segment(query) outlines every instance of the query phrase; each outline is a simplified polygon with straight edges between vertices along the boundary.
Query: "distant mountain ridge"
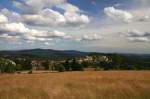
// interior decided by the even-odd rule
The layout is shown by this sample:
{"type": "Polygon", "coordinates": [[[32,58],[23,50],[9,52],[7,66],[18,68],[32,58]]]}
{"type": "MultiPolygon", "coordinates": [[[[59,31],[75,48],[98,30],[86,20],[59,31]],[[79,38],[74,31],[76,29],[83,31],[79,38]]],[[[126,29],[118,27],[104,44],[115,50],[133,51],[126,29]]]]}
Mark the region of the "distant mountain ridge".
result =
{"type": "Polygon", "coordinates": [[[84,56],[89,54],[89,52],[82,52],[74,50],[60,50],[46,49],[30,49],[28,50],[20,50],[6,51],[0,51],[0,56],[17,56],[17,57],[21,56],[19,57],[24,56],[35,57],[54,58],[66,58],[73,57],[84,56]]]}

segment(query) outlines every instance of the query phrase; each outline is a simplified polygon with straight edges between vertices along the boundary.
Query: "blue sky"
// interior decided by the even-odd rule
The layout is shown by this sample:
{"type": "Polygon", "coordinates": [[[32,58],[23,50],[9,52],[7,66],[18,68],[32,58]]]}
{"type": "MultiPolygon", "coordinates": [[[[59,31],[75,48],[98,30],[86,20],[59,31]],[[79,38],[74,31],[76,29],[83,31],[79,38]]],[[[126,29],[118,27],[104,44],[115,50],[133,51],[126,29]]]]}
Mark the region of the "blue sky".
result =
{"type": "Polygon", "coordinates": [[[43,0],[0,0],[0,50],[32,49],[34,48],[55,49],[71,50],[90,51],[103,52],[134,53],[150,53],[150,44],[149,46],[150,40],[150,30],[148,26],[150,25],[150,0],[43,0]]]}
{"type": "Polygon", "coordinates": [[[127,3],[131,0],[71,0],[67,1],[77,6],[81,9],[92,14],[93,15],[97,13],[101,13],[100,12],[102,13],[104,8],[109,6],[113,6],[117,4],[125,4],[122,6],[120,6],[121,8],[129,6],[129,3],[127,3]]]}

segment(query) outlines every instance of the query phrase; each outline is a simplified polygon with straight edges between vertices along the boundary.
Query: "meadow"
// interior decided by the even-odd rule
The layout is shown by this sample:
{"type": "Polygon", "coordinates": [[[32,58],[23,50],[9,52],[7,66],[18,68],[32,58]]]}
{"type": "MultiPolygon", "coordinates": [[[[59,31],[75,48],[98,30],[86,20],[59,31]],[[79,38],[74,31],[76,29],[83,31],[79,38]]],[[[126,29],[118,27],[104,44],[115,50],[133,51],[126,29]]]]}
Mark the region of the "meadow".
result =
{"type": "Polygon", "coordinates": [[[150,71],[85,71],[81,72],[73,72],[51,73],[47,73],[27,74],[1,74],[0,77],[0,99],[150,99],[150,71]]]}

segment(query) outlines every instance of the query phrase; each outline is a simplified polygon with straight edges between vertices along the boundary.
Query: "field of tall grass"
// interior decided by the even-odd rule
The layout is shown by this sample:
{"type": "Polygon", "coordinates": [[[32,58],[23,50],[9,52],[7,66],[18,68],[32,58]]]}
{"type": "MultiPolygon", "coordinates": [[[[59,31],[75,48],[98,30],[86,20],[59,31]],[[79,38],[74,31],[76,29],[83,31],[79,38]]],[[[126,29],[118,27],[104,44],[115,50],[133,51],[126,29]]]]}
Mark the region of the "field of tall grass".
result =
{"type": "Polygon", "coordinates": [[[81,72],[72,72],[54,73],[50,73],[30,74],[1,74],[0,77],[0,99],[150,99],[150,71],[85,71],[81,72]]]}

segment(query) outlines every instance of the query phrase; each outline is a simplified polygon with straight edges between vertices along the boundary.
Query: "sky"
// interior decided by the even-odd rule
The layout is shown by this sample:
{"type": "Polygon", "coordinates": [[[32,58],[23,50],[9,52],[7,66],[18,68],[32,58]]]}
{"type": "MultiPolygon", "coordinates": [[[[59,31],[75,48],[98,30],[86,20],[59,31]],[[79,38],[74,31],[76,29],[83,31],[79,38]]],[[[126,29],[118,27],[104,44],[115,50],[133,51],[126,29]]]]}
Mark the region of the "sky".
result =
{"type": "Polygon", "coordinates": [[[146,53],[150,54],[150,0],[0,0],[0,50],[10,50],[33,49],[37,48],[46,49],[69,50],[74,50],[95,52],[118,53],[146,53]]]}

